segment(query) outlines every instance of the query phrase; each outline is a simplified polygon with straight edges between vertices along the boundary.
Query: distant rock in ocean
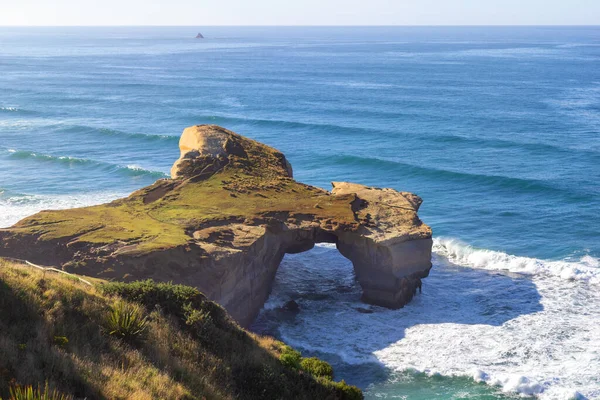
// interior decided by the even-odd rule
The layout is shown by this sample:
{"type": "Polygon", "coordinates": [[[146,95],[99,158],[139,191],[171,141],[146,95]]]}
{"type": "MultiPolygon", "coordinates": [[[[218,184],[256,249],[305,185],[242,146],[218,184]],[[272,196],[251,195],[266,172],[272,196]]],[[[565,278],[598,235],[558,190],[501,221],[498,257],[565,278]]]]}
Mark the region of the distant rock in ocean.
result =
{"type": "Polygon", "coordinates": [[[205,37],[200,33],[198,33],[195,38],[198,39],[202,39],[205,37]]]}

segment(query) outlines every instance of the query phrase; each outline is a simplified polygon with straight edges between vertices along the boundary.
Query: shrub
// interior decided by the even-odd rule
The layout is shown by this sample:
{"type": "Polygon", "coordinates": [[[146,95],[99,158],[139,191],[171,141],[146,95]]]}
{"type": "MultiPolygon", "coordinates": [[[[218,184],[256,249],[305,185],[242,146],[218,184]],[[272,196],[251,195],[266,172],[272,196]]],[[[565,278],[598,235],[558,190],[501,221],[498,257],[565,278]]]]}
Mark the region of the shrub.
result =
{"type": "Polygon", "coordinates": [[[74,396],[66,395],[61,393],[56,390],[50,390],[47,382],[43,390],[39,386],[36,390],[31,386],[14,386],[10,388],[10,396],[9,400],[72,400],[74,396]]]}
{"type": "Polygon", "coordinates": [[[64,336],[54,336],[53,341],[54,344],[60,347],[65,347],[69,342],[68,338],[64,336]]]}
{"type": "Polygon", "coordinates": [[[333,369],[330,364],[315,357],[309,358],[303,358],[300,363],[300,367],[305,371],[311,374],[316,377],[331,380],[333,379],[333,369]]]}
{"type": "Polygon", "coordinates": [[[105,327],[109,335],[113,335],[127,341],[132,341],[139,338],[144,332],[148,324],[148,320],[144,313],[144,309],[137,304],[128,303],[119,299],[111,308],[105,319],[105,327]]]}
{"type": "Polygon", "coordinates": [[[206,324],[211,322],[212,320],[210,312],[206,311],[202,311],[194,308],[191,304],[187,304],[189,305],[184,306],[184,310],[186,318],[185,323],[187,325],[206,324]]]}
{"type": "Polygon", "coordinates": [[[159,283],[149,280],[130,282],[132,283],[110,282],[98,287],[105,294],[119,296],[129,301],[142,304],[149,310],[160,309],[162,313],[176,317],[188,331],[193,331],[199,339],[206,340],[208,336],[213,336],[211,332],[213,328],[241,337],[248,338],[245,334],[229,316],[223,308],[215,303],[208,301],[204,295],[195,288],[188,286],[169,283],[159,283]]]}
{"type": "Polygon", "coordinates": [[[232,374],[235,381],[235,385],[240,392],[236,398],[239,399],[271,399],[282,398],[280,384],[277,379],[278,377],[270,370],[269,365],[252,363],[244,363],[235,367],[232,374]]]}
{"type": "Polygon", "coordinates": [[[300,369],[300,363],[302,358],[301,353],[297,351],[286,345],[282,349],[282,351],[279,358],[282,364],[288,367],[295,369],[300,369]]]}
{"type": "Polygon", "coordinates": [[[356,400],[354,389],[312,375],[298,367],[302,359],[299,353],[272,338],[257,336],[242,329],[229,317],[221,306],[209,301],[195,289],[149,281],[127,284],[98,282],[96,289],[78,284],[54,275],[47,276],[47,291],[41,292],[35,284],[43,273],[29,268],[30,278],[12,272],[27,267],[11,266],[0,267],[0,316],[2,336],[0,343],[0,396],[6,400],[22,399],[63,400],[72,398],[44,388],[44,384],[80,399],[99,399],[152,398],[169,400],[205,398],[210,399],[267,400],[298,399],[356,400]],[[143,341],[134,341],[135,347],[118,343],[109,333],[122,337],[121,318],[131,303],[139,305],[134,320],[143,321],[148,315],[148,323],[131,331],[143,333],[143,341]],[[12,382],[35,385],[30,388],[17,388],[11,394],[12,382]],[[38,381],[42,390],[35,389],[38,381]]]}
{"type": "Polygon", "coordinates": [[[164,313],[184,317],[183,310],[186,305],[191,303],[195,306],[205,301],[205,297],[195,288],[183,285],[177,285],[169,283],[157,283],[150,279],[149,280],[139,281],[129,283],[115,282],[109,282],[99,287],[106,295],[116,295],[133,302],[141,303],[151,310],[158,304],[164,313]]]}
{"type": "Polygon", "coordinates": [[[356,386],[349,385],[343,380],[339,382],[332,382],[333,386],[338,392],[341,396],[341,400],[363,400],[364,398],[362,391],[356,386]]]}

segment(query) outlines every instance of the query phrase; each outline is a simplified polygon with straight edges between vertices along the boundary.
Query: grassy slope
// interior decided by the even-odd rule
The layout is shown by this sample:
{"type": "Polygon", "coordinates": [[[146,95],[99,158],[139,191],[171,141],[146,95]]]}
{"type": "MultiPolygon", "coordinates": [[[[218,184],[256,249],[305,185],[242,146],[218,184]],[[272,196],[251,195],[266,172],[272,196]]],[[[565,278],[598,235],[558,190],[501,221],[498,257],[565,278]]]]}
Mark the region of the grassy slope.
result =
{"type": "Polygon", "coordinates": [[[0,396],[7,398],[10,383],[38,386],[48,382],[50,386],[77,398],[102,399],[358,399],[363,397],[358,389],[323,378],[317,378],[309,373],[281,361],[287,346],[271,338],[257,336],[238,327],[221,307],[207,300],[194,288],[166,284],[142,283],[105,283],[94,279],[95,287],[90,287],[70,277],[42,272],[28,267],[0,260],[0,396]],[[107,312],[121,299],[142,304],[150,321],[143,334],[134,340],[125,341],[109,334],[105,328],[107,312]]]}
{"type": "MultiPolygon", "coordinates": [[[[187,179],[161,180],[150,186],[137,191],[127,198],[99,206],[59,211],[44,211],[21,221],[9,230],[14,235],[33,236],[42,240],[52,242],[90,244],[96,248],[118,243],[122,253],[140,254],[184,245],[191,240],[189,232],[200,226],[225,220],[252,221],[264,222],[265,214],[273,215],[278,212],[305,215],[312,219],[332,220],[341,225],[356,227],[356,221],[350,205],[355,196],[332,196],[326,191],[296,182],[288,176],[283,154],[270,147],[228,131],[230,143],[240,151],[233,151],[229,156],[227,165],[221,168],[213,175],[196,174],[205,164],[186,170],[187,179]]],[[[206,159],[206,165],[210,164],[215,159],[206,159]]]]}
{"type": "Polygon", "coordinates": [[[102,245],[122,242],[134,244],[127,251],[133,253],[142,253],[184,245],[192,238],[185,232],[208,223],[223,220],[262,220],[265,215],[280,212],[332,220],[339,224],[353,227],[356,223],[350,204],[354,196],[332,196],[322,190],[299,183],[288,178],[255,176],[242,173],[231,167],[226,168],[203,182],[183,181],[174,188],[168,187],[166,195],[155,201],[145,204],[143,199],[151,192],[173,184],[173,181],[165,180],[133,193],[130,197],[107,204],[85,208],[56,211],[45,211],[25,219],[10,229],[13,233],[38,236],[43,240],[64,240],[102,245]]]}

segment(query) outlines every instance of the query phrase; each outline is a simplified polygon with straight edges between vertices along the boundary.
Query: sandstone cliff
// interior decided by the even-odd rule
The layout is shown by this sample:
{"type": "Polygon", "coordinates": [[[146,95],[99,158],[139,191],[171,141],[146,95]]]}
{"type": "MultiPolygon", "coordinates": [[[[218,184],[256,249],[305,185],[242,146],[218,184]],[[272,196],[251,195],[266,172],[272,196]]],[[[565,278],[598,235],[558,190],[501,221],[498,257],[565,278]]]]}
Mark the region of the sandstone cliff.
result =
{"type": "Polygon", "coordinates": [[[335,243],[340,252],[352,261],[366,302],[393,308],[401,307],[409,301],[431,267],[431,229],[420,221],[417,212],[422,200],[414,194],[347,183],[334,183],[331,192],[297,182],[292,178],[292,168],[283,153],[214,125],[187,127],[180,140],[181,157],[172,168],[172,179],[163,179],[122,199],[104,205],[61,211],[44,211],[23,220],[8,229],[0,230],[0,256],[17,257],[44,264],[60,264],[63,269],[81,274],[125,281],[150,278],[195,286],[209,297],[223,305],[240,324],[247,325],[253,320],[269,295],[277,268],[285,254],[306,251],[319,242],[335,243]]]}

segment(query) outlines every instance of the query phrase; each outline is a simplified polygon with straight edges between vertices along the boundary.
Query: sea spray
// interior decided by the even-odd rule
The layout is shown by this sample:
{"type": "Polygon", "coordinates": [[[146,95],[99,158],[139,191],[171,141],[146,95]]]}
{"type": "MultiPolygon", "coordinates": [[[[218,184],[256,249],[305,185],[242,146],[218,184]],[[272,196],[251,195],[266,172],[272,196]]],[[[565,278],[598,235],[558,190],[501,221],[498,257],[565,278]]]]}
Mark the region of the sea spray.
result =
{"type": "Polygon", "coordinates": [[[454,264],[467,267],[490,270],[505,271],[529,275],[544,275],[556,277],[566,280],[575,280],[588,282],[596,285],[600,284],[600,275],[599,260],[589,255],[584,255],[578,261],[564,260],[542,260],[534,258],[516,256],[497,251],[478,249],[464,243],[457,239],[449,238],[434,238],[433,251],[439,255],[445,257],[454,264]]]}
{"type": "MultiPolygon", "coordinates": [[[[600,337],[600,311],[594,305],[600,303],[600,294],[587,279],[569,280],[542,271],[526,275],[508,271],[516,263],[510,257],[482,249],[483,254],[494,254],[494,262],[480,265],[494,266],[493,270],[476,268],[474,260],[471,265],[460,265],[456,259],[469,260],[467,246],[451,238],[435,243],[434,266],[430,276],[423,281],[423,293],[402,309],[394,310],[364,305],[360,300],[361,288],[353,279],[352,264],[340,255],[332,244],[320,244],[310,252],[286,256],[278,272],[271,297],[254,327],[275,335],[311,354],[318,354],[347,371],[346,380],[361,380],[350,371],[361,371],[361,364],[379,364],[394,374],[411,371],[429,376],[466,377],[509,394],[534,395],[542,399],[593,398],[600,395],[597,379],[600,374],[600,344],[595,338],[600,337]],[[283,318],[274,311],[292,296],[299,303],[301,312],[293,318],[283,318]],[[464,250],[448,251],[450,242],[464,250]],[[362,313],[357,310],[368,306],[372,313],[362,313]],[[323,296],[315,300],[315,291],[323,296]],[[508,264],[501,264],[500,259],[506,259],[508,264]],[[350,363],[354,368],[343,368],[350,363]]],[[[367,390],[367,398],[384,389],[376,384],[367,390]]],[[[545,265],[546,261],[532,260],[533,265],[545,265]]],[[[402,394],[403,384],[398,383],[397,392],[402,394]]]]}
{"type": "Polygon", "coordinates": [[[33,195],[4,192],[0,189],[0,228],[9,227],[24,218],[43,210],[56,210],[90,206],[105,203],[125,196],[128,193],[110,192],[104,192],[80,194],[68,195],[43,195],[39,194],[33,195]]]}

